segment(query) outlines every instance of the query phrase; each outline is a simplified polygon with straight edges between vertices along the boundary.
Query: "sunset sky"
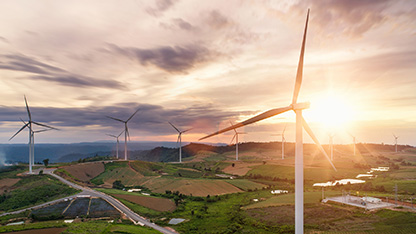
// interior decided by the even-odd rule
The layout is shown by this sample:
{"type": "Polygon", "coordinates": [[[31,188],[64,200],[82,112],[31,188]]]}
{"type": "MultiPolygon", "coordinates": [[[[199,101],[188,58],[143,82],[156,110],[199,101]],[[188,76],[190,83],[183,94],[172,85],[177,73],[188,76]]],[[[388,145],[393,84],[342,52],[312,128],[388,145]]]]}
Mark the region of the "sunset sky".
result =
{"type": "MultiPolygon", "coordinates": [[[[394,143],[393,133],[399,136],[399,143],[416,146],[416,1],[382,0],[264,1],[193,1],[189,0],[117,1],[100,0],[94,1],[1,1],[0,19],[0,143],[28,143],[27,129],[10,142],[9,138],[24,124],[18,118],[27,119],[23,95],[27,97],[34,121],[57,127],[61,130],[36,134],[37,143],[63,143],[113,140],[104,134],[117,134],[123,130],[123,125],[104,116],[126,119],[138,108],[142,108],[129,124],[132,141],[176,141],[176,132],[167,122],[171,122],[181,129],[195,128],[183,137],[182,141],[197,141],[200,137],[269,109],[288,106],[291,102],[307,8],[311,10],[306,46],[303,82],[298,101],[311,101],[311,108],[304,111],[304,116],[322,143],[327,144],[329,132],[335,134],[334,143],[348,144],[353,142],[348,133],[355,135],[358,142],[394,143]]],[[[271,135],[280,133],[286,125],[286,141],[294,141],[294,112],[288,112],[240,130],[249,133],[240,137],[241,141],[280,141],[280,137],[271,135]]],[[[233,135],[227,133],[202,141],[229,143],[233,135]]],[[[312,141],[305,135],[305,142],[312,141]]]]}

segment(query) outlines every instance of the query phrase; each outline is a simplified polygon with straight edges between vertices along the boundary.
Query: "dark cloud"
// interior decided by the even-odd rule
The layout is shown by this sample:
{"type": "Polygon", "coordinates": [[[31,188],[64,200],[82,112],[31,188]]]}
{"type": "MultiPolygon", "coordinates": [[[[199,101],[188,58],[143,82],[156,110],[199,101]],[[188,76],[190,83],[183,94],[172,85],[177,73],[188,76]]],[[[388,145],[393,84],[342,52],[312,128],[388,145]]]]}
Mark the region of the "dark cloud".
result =
{"type": "Polygon", "coordinates": [[[38,80],[42,80],[57,83],[64,86],[81,87],[87,87],[85,88],[96,87],[118,89],[126,89],[123,85],[117,81],[113,80],[105,80],[88,77],[71,73],[65,70],[58,67],[47,64],[21,54],[14,54],[12,55],[0,55],[0,69],[11,70],[15,71],[31,73],[36,74],[35,76],[31,75],[26,77],[26,79],[38,80]]]}
{"type": "Polygon", "coordinates": [[[125,86],[118,82],[113,80],[102,80],[96,79],[89,77],[80,76],[72,75],[67,75],[59,76],[61,75],[58,75],[54,76],[31,76],[30,79],[35,80],[42,80],[56,83],[62,85],[66,86],[81,87],[86,87],[84,88],[93,87],[113,88],[118,89],[125,89],[125,86]]]}
{"type": "Polygon", "coordinates": [[[200,45],[174,46],[175,47],[167,46],[150,49],[143,49],[131,47],[119,47],[115,45],[110,45],[112,48],[112,50],[117,52],[132,59],[139,61],[143,65],[147,65],[151,64],[163,70],[174,73],[177,72],[184,73],[193,68],[197,65],[208,61],[219,54],[214,53],[206,48],[200,45]]]}
{"type": "Polygon", "coordinates": [[[306,9],[310,8],[312,12],[312,19],[318,22],[320,26],[330,33],[332,32],[339,34],[340,30],[347,35],[355,37],[359,37],[372,28],[377,26],[387,19],[387,14],[383,11],[390,6],[390,0],[326,0],[317,1],[309,0],[304,0],[293,6],[293,9],[304,14],[306,9]]]}
{"type": "MultiPolygon", "coordinates": [[[[168,120],[180,128],[195,128],[194,132],[205,133],[215,130],[219,123],[223,121],[227,121],[241,114],[248,114],[248,113],[225,111],[217,109],[210,105],[192,106],[188,108],[178,109],[166,109],[161,106],[155,105],[131,103],[120,103],[116,105],[104,107],[69,108],[37,107],[30,107],[33,120],[56,127],[85,127],[93,125],[105,128],[111,127],[115,132],[123,128],[123,124],[106,117],[107,115],[124,120],[130,117],[138,107],[140,110],[132,119],[129,123],[129,128],[147,132],[154,134],[171,134],[175,132],[168,123],[168,120]]],[[[0,106],[0,121],[15,121],[20,122],[19,118],[27,119],[27,114],[22,100],[22,107],[10,107],[0,106]]],[[[29,106],[31,105],[29,98],[29,106]]]]}
{"type": "Polygon", "coordinates": [[[155,2],[155,6],[153,7],[148,7],[146,10],[147,13],[154,16],[158,16],[162,15],[162,13],[170,8],[175,4],[176,0],[156,0],[155,2]]]}

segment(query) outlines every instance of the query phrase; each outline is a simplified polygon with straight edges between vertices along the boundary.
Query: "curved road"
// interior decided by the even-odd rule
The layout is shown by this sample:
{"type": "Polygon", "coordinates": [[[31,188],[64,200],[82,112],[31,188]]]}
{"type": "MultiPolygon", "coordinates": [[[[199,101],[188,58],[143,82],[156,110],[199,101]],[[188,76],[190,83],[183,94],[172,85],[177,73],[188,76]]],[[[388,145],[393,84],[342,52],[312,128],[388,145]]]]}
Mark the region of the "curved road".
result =
{"type": "Polygon", "coordinates": [[[44,173],[52,176],[58,179],[62,182],[76,189],[82,190],[82,192],[72,196],[56,200],[36,206],[17,211],[5,213],[1,214],[0,216],[19,213],[29,209],[39,208],[46,205],[58,202],[58,201],[79,196],[80,195],[88,195],[101,198],[105,200],[112,205],[122,213],[136,224],[138,224],[150,227],[162,233],[167,234],[177,234],[179,233],[164,228],[157,225],[147,220],[131,210],[126,206],[116,199],[104,193],[85,187],[78,185],[66,180],[52,172],[57,169],[51,168],[49,169],[44,169],[44,173]]]}

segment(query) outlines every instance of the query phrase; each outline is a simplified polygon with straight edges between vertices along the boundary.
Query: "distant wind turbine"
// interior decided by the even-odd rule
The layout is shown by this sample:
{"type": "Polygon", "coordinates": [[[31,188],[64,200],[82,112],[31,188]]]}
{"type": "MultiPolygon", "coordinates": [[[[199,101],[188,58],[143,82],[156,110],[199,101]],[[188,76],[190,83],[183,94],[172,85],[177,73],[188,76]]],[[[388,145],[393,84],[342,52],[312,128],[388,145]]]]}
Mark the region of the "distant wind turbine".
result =
{"type": "Polygon", "coordinates": [[[282,150],[282,160],[284,159],[284,155],[285,151],[284,148],[286,140],[285,139],[285,135],[284,137],[285,130],[287,125],[286,124],[281,134],[274,134],[271,136],[281,136],[282,150]]]}
{"type": "Polygon", "coordinates": [[[179,161],[181,164],[182,160],[182,155],[181,144],[182,134],[188,131],[192,130],[192,128],[182,131],[181,131],[170,122],[167,122],[178,132],[178,136],[177,143],[179,142],[179,161]]]}
{"type": "Polygon", "coordinates": [[[395,139],[395,152],[397,153],[398,152],[397,149],[397,143],[398,141],[396,140],[400,137],[398,135],[397,137],[394,133],[393,135],[395,139]]]}
{"type": "Polygon", "coordinates": [[[124,160],[128,160],[127,153],[127,138],[128,136],[130,140],[130,138],[127,124],[140,109],[138,109],[126,120],[125,121],[120,119],[109,116],[105,116],[108,118],[124,123],[125,128],[124,131],[125,135],[125,139],[124,156],[124,160]]]}
{"type": "Polygon", "coordinates": [[[329,138],[330,155],[331,161],[335,160],[334,159],[334,155],[333,153],[334,149],[333,142],[334,134],[328,134],[329,138]]]}
{"type": "Polygon", "coordinates": [[[27,123],[21,119],[20,120],[25,124],[8,140],[10,141],[11,140],[23,130],[27,127],[29,130],[29,144],[28,142],[29,150],[29,173],[32,174],[32,167],[34,164],[34,137],[35,133],[42,132],[54,129],[54,130],[58,130],[59,129],[50,126],[33,121],[32,120],[31,112],[30,111],[27,101],[26,96],[24,96],[25,103],[28,116],[29,119],[27,123]],[[47,129],[37,131],[33,130],[33,124],[47,128],[47,129]]]}
{"type": "Polygon", "coordinates": [[[124,130],[117,136],[110,134],[105,134],[112,137],[115,138],[116,138],[116,157],[118,160],[119,156],[119,138],[124,131],[124,130]]]}
{"type": "Polygon", "coordinates": [[[304,182],[303,169],[304,171],[303,162],[303,145],[302,126],[318,146],[336,172],[336,169],[332,162],[313,133],[309,126],[302,116],[302,110],[310,107],[310,103],[297,103],[298,96],[302,80],[304,51],[305,49],[306,36],[309,14],[309,9],[308,11],[306,22],[298,67],[294,92],[292,102],[289,106],[281,108],[272,109],[242,122],[208,135],[200,139],[200,140],[232,130],[243,126],[248,125],[279,114],[292,110],[296,113],[296,141],[295,164],[295,234],[303,234],[304,222],[303,209],[304,211],[304,202],[303,189],[304,182]]]}
{"type": "MultiPolygon", "coordinates": [[[[236,161],[238,161],[239,160],[238,155],[239,151],[238,153],[238,146],[239,142],[238,137],[239,134],[247,134],[244,132],[238,132],[234,129],[233,129],[235,133],[230,143],[231,144],[235,138],[236,140],[236,144],[235,142],[236,150],[236,161]]],[[[232,125],[231,121],[230,124],[232,125]]]]}
{"type": "Polygon", "coordinates": [[[356,154],[356,137],[350,133],[347,133],[352,137],[353,141],[353,150],[355,156],[356,154]]]}

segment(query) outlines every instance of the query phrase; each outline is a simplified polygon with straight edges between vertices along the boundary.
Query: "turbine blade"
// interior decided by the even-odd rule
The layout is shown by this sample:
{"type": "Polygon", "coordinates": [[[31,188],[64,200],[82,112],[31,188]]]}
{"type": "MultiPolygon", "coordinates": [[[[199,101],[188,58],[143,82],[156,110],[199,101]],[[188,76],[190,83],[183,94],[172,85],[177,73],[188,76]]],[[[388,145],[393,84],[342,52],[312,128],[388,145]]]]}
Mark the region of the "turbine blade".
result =
{"type": "Polygon", "coordinates": [[[105,116],[108,118],[121,122],[125,123],[127,121],[124,121],[120,119],[109,116],[105,116]]]}
{"type": "Polygon", "coordinates": [[[256,116],[242,122],[226,128],[211,134],[199,139],[200,140],[202,140],[219,134],[225,132],[247,125],[251,124],[270,117],[283,113],[292,109],[292,106],[288,106],[288,107],[272,109],[256,116]]]}
{"type": "Polygon", "coordinates": [[[178,143],[180,138],[180,134],[179,134],[177,139],[176,146],[177,147],[178,147],[178,143]]]}
{"type": "Polygon", "coordinates": [[[282,135],[284,135],[287,125],[286,123],[285,126],[283,130],[282,135]]]}
{"type": "Polygon", "coordinates": [[[25,125],[26,123],[23,119],[19,118],[25,125]]]}
{"type": "Polygon", "coordinates": [[[24,98],[27,111],[29,119],[30,122],[31,119],[31,114],[27,101],[26,97],[24,94],[24,98]]]}
{"type": "Polygon", "coordinates": [[[34,133],[38,133],[52,130],[53,129],[44,129],[42,130],[34,131],[34,133]]]}
{"type": "Polygon", "coordinates": [[[186,130],[181,132],[182,133],[188,132],[189,131],[193,129],[194,128],[190,128],[186,130]]]}
{"type": "Polygon", "coordinates": [[[333,164],[329,157],[316,137],[307,123],[303,117],[302,118],[302,123],[305,130],[313,140],[318,147],[324,155],[335,171],[337,171],[337,170],[333,164]]]}
{"type": "Polygon", "coordinates": [[[234,138],[235,140],[236,135],[236,133],[231,140],[230,143],[230,145],[232,145],[234,138]]]}
{"type": "Polygon", "coordinates": [[[127,134],[128,138],[128,141],[130,141],[130,135],[127,127],[126,125],[126,130],[125,130],[127,134]]]}
{"type": "MultiPolygon", "coordinates": [[[[235,133],[236,135],[237,133],[238,132],[234,129],[233,129],[235,133]]],[[[231,127],[233,125],[231,121],[230,122],[231,127]]]]}
{"type": "Polygon", "coordinates": [[[117,138],[121,136],[124,132],[126,130],[123,130],[117,137],[117,138]]]}
{"type": "Polygon", "coordinates": [[[112,137],[117,138],[117,136],[110,134],[105,134],[112,137]]]}
{"type": "Polygon", "coordinates": [[[50,129],[59,130],[59,129],[53,127],[43,124],[33,121],[31,122],[37,125],[45,127],[50,129]]]}
{"type": "Polygon", "coordinates": [[[9,140],[10,141],[12,139],[18,134],[25,128],[30,124],[28,123],[26,124],[13,135],[9,140]]]}
{"type": "Polygon", "coordinates": [[[179,133],[180,133],[180,130],[174,126],[171,122],[167,122],[179,133]]]}
{"type": "Polygon", "coordinates": [[[130,121],[133,117],[140,109],[139,107],[126,121],[126,122],[130,121]]]}
{"type": "Polygon", "coordinates": [[[292,103],[293,104],[297,103],[297,100],[299,93],[302,81],[303,71],[303,65],[305,46],[306,38],[308,22],[309,18],[309,8],[308,10],[307,17],[304,32],[303,39],[302,43],[300,56],[297,71],[296,80],[294,92],[293,96],[292,103]]]}

